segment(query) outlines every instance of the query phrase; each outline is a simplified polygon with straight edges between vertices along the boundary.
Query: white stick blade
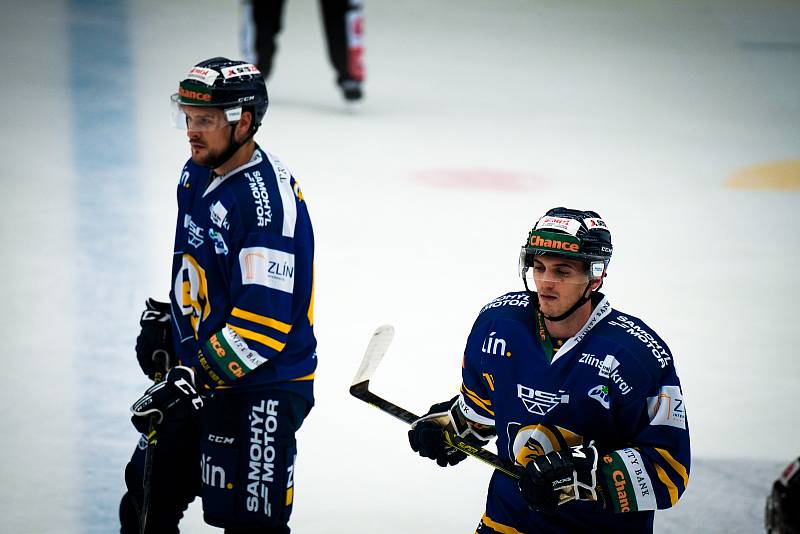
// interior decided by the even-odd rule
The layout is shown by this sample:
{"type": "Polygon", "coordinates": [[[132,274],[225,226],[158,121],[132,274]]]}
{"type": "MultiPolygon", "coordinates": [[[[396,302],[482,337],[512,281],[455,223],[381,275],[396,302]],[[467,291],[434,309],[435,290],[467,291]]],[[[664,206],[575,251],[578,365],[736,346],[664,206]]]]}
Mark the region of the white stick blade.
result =
{"type": "Polygon", "coordinates": [[[394,336],[394,327],[390,325],[384,325],[377,328],[370,341],[361,364],[353,380],[352,385],[355,385],[370,380],[376,369],[386,352],[394,336]]]}

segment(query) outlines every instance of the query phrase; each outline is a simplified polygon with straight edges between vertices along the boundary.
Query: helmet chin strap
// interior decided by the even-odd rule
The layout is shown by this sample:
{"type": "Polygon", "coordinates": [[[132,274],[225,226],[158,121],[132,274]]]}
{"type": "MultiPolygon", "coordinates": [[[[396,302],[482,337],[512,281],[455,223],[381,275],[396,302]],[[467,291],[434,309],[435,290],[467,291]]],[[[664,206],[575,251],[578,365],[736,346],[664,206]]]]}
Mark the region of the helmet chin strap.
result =
{"type": "Polygon", "coordinates": [[[591,286],[592,280],[587,285],[581,297],[565,312],[557,316],[549,316],[542,314],[545,318],[550,321],[555,322],[561,321],[567,318],[571,315],[584,304],[590,300],[591,296],[591,286]]]}
{"type": "Polygon", "coordinates": [[[205,165],[213,170],[221,166],[231,159],[236,152],[254,135],[255,131],[251,129],[246,136],[240,143],[235,140],[235,135],[236,123],[231,125],[231,133],[230,133],[228,146],[225,151],[212,161],[205,165]]]}
{"type": "MultiPolygon", "coordinates": [[[[581,297],[565,312],[557,316],[549,316],[542,314],[547,320],[554,322],[558,322],[567,318],[583,305],[591,299],[592,290],[590,289],[593,280],[590,280],[583,292],[581,297]]],[[[525,280],[524,283],[526,288],[530,293],[530,291],[525,280]]],[[[602,285],[602,278],[601,283],[595,290],[599,290],[602,285]]]]}

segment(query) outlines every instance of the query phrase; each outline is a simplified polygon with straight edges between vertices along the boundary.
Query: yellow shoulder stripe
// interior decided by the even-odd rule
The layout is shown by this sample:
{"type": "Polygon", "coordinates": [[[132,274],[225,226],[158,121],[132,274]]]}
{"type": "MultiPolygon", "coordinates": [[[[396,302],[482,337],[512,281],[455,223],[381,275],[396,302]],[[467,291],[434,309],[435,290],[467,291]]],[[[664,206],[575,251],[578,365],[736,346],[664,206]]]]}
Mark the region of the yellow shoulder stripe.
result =
{"type": "Polygon", "coordinates": [[[272,328],[286,334],[290,332],[292,325],[264,316],[240,309],[235,307],[232,311],[231,315],[238,318],[243,319],[259,324],[272,328]]]}
{"type": "Polygon", "coordinates": [[[688,485],[688,479],[689,477],[685,467],[676,460],[674,458],[668,451],[658,448],[654,448],[669,464],[682,478],[684,487],[684,490],[688,485]]]}
{"type": "Polygon", "coordinates": [[[242,328],[227,324],[228,327],[244,338],[254,340],[279,352],[285,347],[285,343],[282,343],[268,336],[242,328]]]}

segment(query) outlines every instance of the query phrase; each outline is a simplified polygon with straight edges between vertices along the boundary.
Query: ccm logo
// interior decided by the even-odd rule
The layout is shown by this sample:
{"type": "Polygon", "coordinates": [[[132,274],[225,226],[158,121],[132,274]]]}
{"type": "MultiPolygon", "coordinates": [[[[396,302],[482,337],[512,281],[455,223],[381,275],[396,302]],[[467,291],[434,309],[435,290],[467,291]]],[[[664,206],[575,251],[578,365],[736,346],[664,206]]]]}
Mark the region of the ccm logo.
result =
{"type": "Polygon", "coordinates": [[[208,437],[208,441],[215,443],[230,445],[234,444],[234,438],[230,437],[226,437],[209,434],[208,437]]]}

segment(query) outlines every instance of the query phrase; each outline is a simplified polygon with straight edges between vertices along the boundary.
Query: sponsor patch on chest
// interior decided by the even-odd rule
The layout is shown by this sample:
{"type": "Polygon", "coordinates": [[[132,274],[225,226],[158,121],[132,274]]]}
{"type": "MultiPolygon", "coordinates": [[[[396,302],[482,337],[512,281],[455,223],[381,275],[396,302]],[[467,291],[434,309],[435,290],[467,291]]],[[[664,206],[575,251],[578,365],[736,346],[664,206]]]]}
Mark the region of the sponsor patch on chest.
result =
{"type": "Polygon", "coordinates": [[[549,412],[560,404],[569,404],[569,393],[563,390],[558,390],[557,394],[541,390],[537,390],[524,386],[521,384],[517,384],[518,388],[518,398],[520,398],[528,412],[542,416],[549,412]]]}

